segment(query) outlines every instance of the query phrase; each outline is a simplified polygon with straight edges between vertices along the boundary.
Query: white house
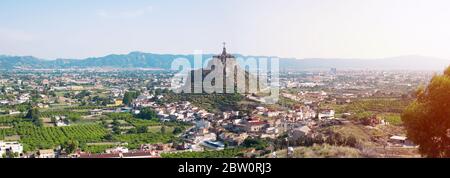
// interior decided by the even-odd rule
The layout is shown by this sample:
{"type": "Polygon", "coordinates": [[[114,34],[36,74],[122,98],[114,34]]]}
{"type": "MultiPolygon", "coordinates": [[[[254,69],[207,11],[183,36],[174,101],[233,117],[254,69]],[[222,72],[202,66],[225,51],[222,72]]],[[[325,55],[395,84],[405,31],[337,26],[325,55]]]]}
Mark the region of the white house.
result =
{"type": "Polygon", "coordinates": [[[114,148],[108,149],[104,152],[109,153],[128,153],[129,151],[129,149],[125,147],[118,147],[114,148]]]}
{"type": "Polygon", "coordinates": [[[55,151],[52,149],[49,149],[45,150],[39,150],[38,153],[38,158],[55,158],[56,156],[55,151]]]}
{"type": "Polygon", "coordinates": [[[10,153],[15,153],[22,154],[23,152],[23,145],[17,142],[6,142],[0,141],[0,157],[1,159],[3,155],[9,152],[10,153]]]}
{"type": "Polygon", "coordinates": [[[391,138],[390,136],[389,142],[395,146],[401,146],[405,147],[412,146],[412,147],[417,146],[411,141],[407,139],[409,138],[402,136],[392,136],[391,138]]]}
{"type": "Polygon", "coordinates": [[[281,113],[277,111],[268,111],[264,113],[264,115],[271,118],[271,117],[275,117],[279,115],[281,113]]]}
{"type": "Polygon", "coordinates": [[[333,110],[325,110],[319,113],[319,119],[334,119],[335,115],[335,111],[333,110]]]}

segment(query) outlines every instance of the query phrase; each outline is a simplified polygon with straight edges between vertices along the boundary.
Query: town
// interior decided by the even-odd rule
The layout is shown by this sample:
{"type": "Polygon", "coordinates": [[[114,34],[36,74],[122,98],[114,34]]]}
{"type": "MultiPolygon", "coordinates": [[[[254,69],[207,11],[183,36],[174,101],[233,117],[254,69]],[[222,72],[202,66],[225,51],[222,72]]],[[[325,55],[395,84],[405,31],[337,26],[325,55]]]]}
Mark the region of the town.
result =
{"type": "Polygon", "coordinates": [[[277,104],[265,104],[258,101],[258,94],[182,94],[171,92],[170,87],[174,72],[154,70],[84,69],[57,69],[41,70],[23,69],[11,71],[2,71],[0,75],[0,157],[44,158],[175,158],[260,157],[274,158],[291,157],[420,157],[416,145],[409,141],[403,128],[400,115],[404,108],[413,100],[416,89],[421,85],[425,85],[433,77],[434,72],[398,71],[341,70],[334,68],[327,71],[283,71],[280,76],[281,94],[277,104]]]}

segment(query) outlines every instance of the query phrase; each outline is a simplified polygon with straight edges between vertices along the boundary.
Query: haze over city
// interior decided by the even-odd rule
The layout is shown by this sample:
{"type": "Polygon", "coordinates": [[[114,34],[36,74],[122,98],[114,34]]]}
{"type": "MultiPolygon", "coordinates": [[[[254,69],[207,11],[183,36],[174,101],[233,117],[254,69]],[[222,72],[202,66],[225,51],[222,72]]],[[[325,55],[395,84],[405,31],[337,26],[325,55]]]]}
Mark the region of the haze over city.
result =
{"type": "Polygon", "coordinates": [[[83,58],[113,54],[124,54],[134,51],[177,54],[189,54],[201,49],[206,53],[215,53],[223,41],[227,41],[229,50],[239,54],[305,58],[380,58],[407,55],[422,55],[450,59],[449,47],[450,43],[450,26],[446,21],[450,19],[449,2],[444,0],[423,1],[419,0],[369,0],[365,1],[353,0],[300,0],[296,1],[286,0],[275,1],[263,0],[218,0],[214,1],[202,0],[183,1],[179,0],[157,1],[134,0],[130,1],[108,1],[104,0],[84,1],[73,0],[61,1],[52,0],[32,1],[23,1],[3,0],[0,7],[0,55],[30,55],[45,59],[66,58],[83,58]]]}

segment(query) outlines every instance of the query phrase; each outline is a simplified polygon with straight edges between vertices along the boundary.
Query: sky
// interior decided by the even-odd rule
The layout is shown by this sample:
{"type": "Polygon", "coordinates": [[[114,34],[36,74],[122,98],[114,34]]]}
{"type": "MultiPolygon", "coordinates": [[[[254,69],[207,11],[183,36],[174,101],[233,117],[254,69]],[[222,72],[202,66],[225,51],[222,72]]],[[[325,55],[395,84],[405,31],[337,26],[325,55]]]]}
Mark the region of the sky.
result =
{"type": "Polygon", "coordinates": [[[450,1],[445,0],[232,0],[68,0],[0,0],[0,54],[7,55],[32,56],[49,59],[64,58],[83,58],[116,54],[125,54],[134,51],[168,54],[192,54],[196,49],[208,53],[220,53],[223,41],[227,43],[228,52],[249,55],[261,55],[302,58],[380,58],[407,55],[423,55],[450,59],[450,10],[450,1]]]}

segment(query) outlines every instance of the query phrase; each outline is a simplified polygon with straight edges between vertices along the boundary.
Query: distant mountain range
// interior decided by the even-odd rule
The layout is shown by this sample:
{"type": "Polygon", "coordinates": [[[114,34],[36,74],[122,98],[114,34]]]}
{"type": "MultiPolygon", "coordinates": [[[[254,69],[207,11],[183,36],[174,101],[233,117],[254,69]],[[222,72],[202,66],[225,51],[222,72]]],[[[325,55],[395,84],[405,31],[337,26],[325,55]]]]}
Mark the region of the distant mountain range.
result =
{"type": "MultiPolygon", "coordinates": [[[[193,62],[194,56],[192,55],[153,54],[152,53],[132,52],[128,54],[118,55],[110,55],[102,57],[89,58],[85,59],[65,59],[47,60],[29,56],[10,56],[0,55],[0,69],[6,70],[17,69],[56,69],[79,68],[148,68],[166,70],[170,69],[173,60],[177,58],[185,58],[193,62]]],[[[397,57],[378,59],[347,59],[315,58],[302,59],[286,58],[280,58],[280,69],[292,71],[299,70],[329,70],[330,68],[345,69],[356,69],[387,70],[441,70],[450,65],[450,60],[421,56],[401,56],[397,57]]],[[[270,58],[266,56],[246,56],[235,54],[236,57],[261,57],[270,58]]],[[[203,56],[205,60],[213,56],[213,54],[207,54],[203,56]]]]}
{"type": "Polygon", "coordinates": [[[422,56],[414,55],[409,56],[403,56],[387,58],[375,59],[308,59],[289,59],[281,60],[280,65],[281,68],[287,70],[295,70],[295,68],[305,69],[309,70],[316,69],[322,70],[323,69],[337,68],[338,69],[359,69],[363,70],[367,69],[372,70],[431,70],[435,71],[436,70],[440,71],[444,69],[450,65],[450,60],[431,57],[422,56]]]}

